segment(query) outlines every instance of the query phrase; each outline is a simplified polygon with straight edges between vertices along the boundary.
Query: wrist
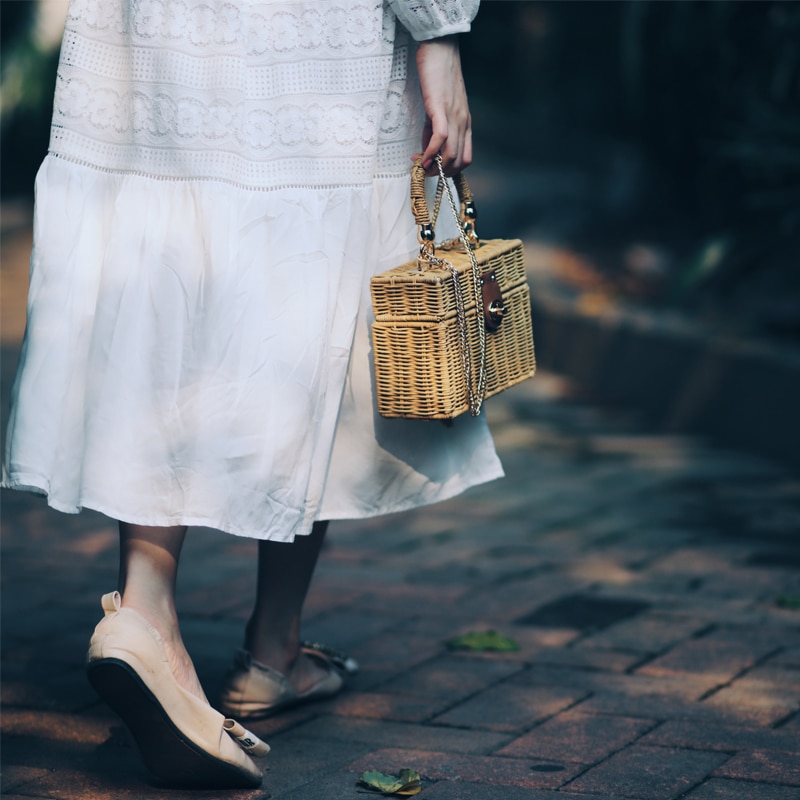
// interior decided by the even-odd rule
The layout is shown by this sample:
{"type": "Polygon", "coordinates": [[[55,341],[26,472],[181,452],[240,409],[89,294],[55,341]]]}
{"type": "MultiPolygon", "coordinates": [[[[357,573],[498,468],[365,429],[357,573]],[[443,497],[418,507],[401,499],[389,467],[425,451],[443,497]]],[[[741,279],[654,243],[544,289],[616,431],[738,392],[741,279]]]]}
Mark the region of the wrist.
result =
{"type": "Polygon", "coordinates": [[[442,48],[447,48],[455,50],[459,50],[459,34],[451,34],[443,36],[437,37],[421,41],[418,42],[418,49],[421,50],[437,47],[442,48]]]}

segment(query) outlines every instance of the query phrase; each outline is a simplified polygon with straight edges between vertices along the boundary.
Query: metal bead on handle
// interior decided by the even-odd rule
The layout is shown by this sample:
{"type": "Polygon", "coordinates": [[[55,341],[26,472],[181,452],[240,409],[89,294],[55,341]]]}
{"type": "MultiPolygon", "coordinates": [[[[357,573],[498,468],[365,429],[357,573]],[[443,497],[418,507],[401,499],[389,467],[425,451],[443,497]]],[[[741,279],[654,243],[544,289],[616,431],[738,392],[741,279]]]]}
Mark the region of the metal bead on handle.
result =
{"type": "MultiPolygon", "coordinates": [[[[422,156],[418,157],[411,170],[411,203],[412,211],[419,229],[418,237],[421,244],[425,244],[425,252],[433,255],[435,251],[434,238],[429,238],[428,230],[433,231],[438,213],[439,206],[445,187],[449,189],[442,165],[441,156],[437,155],[436,164],[439,169],[439,178],[433,216],[428,208],[425,193],[425,171],[422,166],[422,156]]],[[[476,230],[477,213],[473,194],[463,173],[458,173],[453,179],[460,203],[460,215],[451,204],[455,218],[463,235],[462,243],[473,250],[481,246],[476,230]]]]}
{"type": "Polygon", "coordinates": [[[418,239],[420,243],[433,242],[435,237],[434,227],[429,223],[419,226],[418,239]]]}

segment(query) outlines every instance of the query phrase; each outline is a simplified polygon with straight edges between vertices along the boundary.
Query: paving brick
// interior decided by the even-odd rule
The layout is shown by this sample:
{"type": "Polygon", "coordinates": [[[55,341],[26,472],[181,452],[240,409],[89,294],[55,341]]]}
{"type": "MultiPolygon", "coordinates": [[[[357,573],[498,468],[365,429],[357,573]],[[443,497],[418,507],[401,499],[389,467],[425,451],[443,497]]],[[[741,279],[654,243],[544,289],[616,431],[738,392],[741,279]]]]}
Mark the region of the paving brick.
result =
{"type": "Polygon", "coordinates": [[[3,732],[7,735],[35,737],[47,740],[59,740],[98,744],[105,742],[108,738],[110,725],[118,723],[116,718],[109,712],[103,716],[91,717],[83,715],[58,713],[27,709],[7,708],[3,710],[2,719],[3,732]]]}
{"type": "Polygon", "coordinates": [[[780,723],[780,730],[787,731],[796,731],[800,732],[800,712],[797,712],[780,723]]]}
{"type": "Polygon", "coordinates": [[[641,653],[657,653],[686,639],[701,631],[705,623],[691,616],[673,615],[665,615],[651,612],[647,612],[631,620],[620,622],[613,626],[583,639],[581,643],[582,647],[592,648],[596,647],[628,649],[641,653]]]}
{"type": "MultiPolygon", "coordinates": [[[[355,589],[351,586],[340,586],[327,587],[323,590],[308,595],[303,611],[303,619],[307,622],[338,608],[359,607],[361,595],[359,590],[355,589]]],[[[242,619],[248,619],[250,611],[250,607],[245,606],[242,615],[242,619]]]]}
{"type": "Polygon", "coordinates": [[[776,598],[783,594],[793,594],[796,587],[796,568],[783,572],[773,569],[762,569],[744,568],[738,569],[734,567],[727,571],[705,577],[702,586],[702,594],[712,600],[719,598],[742,598],[741,585],[748,583],[748,595],[767,607],[773,607],[776,598]]]}
{"type": "Polygon", "coordinates": [[[421,776],[436,780],[442,779],[478,783],[536,788],[555,788],[562,785],[585,767],[578,765],[534,760],[481,756],[469,756],[420,750],[386,749],[373,752],[350,765],[350,769],[360,771],[378,769],[383,772],[395,772],[405,767],[417,770],[421,776]]]}
{"type": "Polygon", "coordinates": [[[273,736],[307,722],[316,718],[318,712],[316,705],[305,705],[290,709],[276,716],[262,720],[248,721],[247,727],[263,740],[270,742],[273,736]]]}
{"type": "Polygon", "coordinates": [[[363,668],[401,672],[441,654],[444,649],[443,640],[430,636],[414,635],[407,631],[404,625],[401,630],[396,628],[372,636],[347,651],[357,659],[363,668]]]}
{"type": "Polygon", "coordinates": [[[31,795],[7,794],[4,791],[3,795],[6,800],[31,800],[31,795]]]}
{"type": "Polygon", "coordinates": [[[793,752],[755,750],[738,754],[721,766],[714,772],[714,776],[800,787],[800,746],[793,752]]]}
{"type": "Polygon", "coordinates": [[[664,693],[641,694],[622,691],[618,692],[604,692],[600,691],[581,703],[577,708],[586,713],[594,713],[641,717],[661,720],[682,719],[691,719],[714,723],[723,723],[728,721],[725,712],[705,704],[684,699],[679,695],[664,693]]]}
{"type": "Polygon", "coordinates": [[[712,778],[696,788],[686,795],[686,800],[797,800],[798,794],[796,788],[779,786],[768,784],[762,784],[745,781],[712,778]]]}
{"type": "MultiPolygon", "coordinates": [[[[117,800],[137,800],[168,795],[171,800],[208,800],[209,796],[208,790],[189,791],[160,788],[157,784],[149,782],[144,775],[134,772],[93,773],[76,770],[65,770],[50,774],[44,778],[25,784],[22,790],[25,797],[53,798],[55,800],[80,800],[110,798],[117,800]]],[[[225,792],[225,796],[231,800],[267,800],[268,793],[261,789],[252,791],[239,791],[225,792]]]]}
{"type": "Polygon", "coordinates": [[[761,614],[751,624],[746,617],[742,616],[737,621],[717,625],[707,637],[712,640],[738,642],[746,642],[763,654],[772,653],[771,658],[791,648],[800,646],[800,628],[797,624],[800,620],[794,618],[790,624],[778,624],[767,615],[761,614]]]}
{"type": "Polygon", "coordinates": [[[33,681],[52,678],[66,671],[74,670],[76,664],[65,665],[62,661],[38,657],[39,645],[29,642],[22,642],[15,640],[10,636],[4,636],[2,643],[2,660],[1,664],[3,679],[10,681],[22,680],[33,681]]]}
{"type": "Polygon", "coordinates": [[[510,683],[522,685],[566,686],[587,689],[597,694],[605,693],[630,697],[634,700],[649,698],[668,698],[669,702],[690,703],[701,697],[710,687],[708,678],[702,674],[692,675],[674,675],[659,677],[640,674],[621,674],[596,670],[570,668],[547,664],[534,664],[510,678],[510,683]]]}
{"type": "Polygon", "coordinates": [[[746,727],[735,724],[725,725],[711,724],[694,720],[670,720],[660,725],[647,734],[640,740],[639,744],[669,746],[703,750],[718,750],[731,753],[742,750],[771,750],[789,752],[794,752],[798,746],[798,733],[781,729],[746,727]]]}
{"type": "Polygon", "coordinates": [[[349,650],[383,632],[398,627],[398,618],[386,614],[372,613],[362,609],[370,606],[365,606],[361,609],[353,608],[342,608],[317,617],[303,627],[303,637],[316,641],[320,641],[343,650],[349,650]]]}
{"type": "Polygon", "coordinates": [[[445,655],[403,674],[385,684],[383,690],[387,692],[407,692],[434,697],[438,701],[444,700],[453,702],[486,688],[522,670],[524,666],[511,660],[496,656],[490,659],[476,658],[465,655],[445,655]]]}
{"type": "Polygon", "coordinates": [[[567,788],[572,791],[601,793],[608,792],[645,800],[670,800],[703,780],[727,759],[726,755],[714,752],[668,748],[647,747],[634,745],[614,755],[608,760],[589,770],[568,784],[567,788]]]}
{"type": "MultiPolygon", "coordinates": [[[[453,637],[473,631],[494,629],[513,638],[521,648],[519,652],[503,653],[503,658],[517,660],[537,659],[543,650],[563,647],[577,638],[577,631],[562,629],[537,629],[524,626],[518,626],[505,620],[486,616],[465,616],[456,609],[452,615],[434,617],[420,617],[402,624],[403,635],[422,635],[431,637],[443,644],[453,637]]],[[[497,659],[497,653],[487,655],[497,659]]]]}
{"type": "MultiPolygon", "coordinates": [[[[360,773],[349,769],[339,769],[310,777],[306,776],[300,784],[288,790],[273,791],[270,786],[268,774],[264,787],[270,793],[262,796],[264,800],[363,800],[373,796],[372,793],[365,794],[365,790],[357,785],[360,773]]],[[[375,793],[374,798],[382,797],[375,793]]]]}
{"type": "Polygon", "coordinates": [[[765,647],[754,646],[749,640],[719,641],[707,637],[683,642],[664,655],[651,661],[637,670],[638,674],[661,677],[688,674],[702,674],[709,684],[720,684],[728,682],[744,669],[753,666],[759,658],[765,655],[765,647]]]}
{"type": "MultiPolygon", "coordinates": [[[[430,584],[440,586],[452,585],[462,587],[495,586],[513,578],[524,570],[519,561],[493,559],[484,552],[476,552],[472,554],[466,552],[463,557],[460,552],[458,560],[453,560],[451,555],[441,564],[434,567],[427,566],[421,569],[418,564],[415,571],[407,576],[408,582],[415,584],[430,584]],[[462,560],[464,556],[468,556],[466,560],[462,560]]],[[[541,557],[528,558],[524,559],[526,571],[541,564],[541,557]]]]}
{"type": "Polygon", "coordinates": [[[770,725],[786,718],[800,709],[800,683],[796,671],[777,668],[762,668],[753,670],[705,699],[704,704],[717,709],[731,720],[743,722],[747,721],[760,725],[770,725]]]}
{"type": "Polygon", "coordinates": [[[4,766],[26,767],[36,769],[45,769],[50,774],[79,769],[95,772],[120,770],[124,772],[138,771],[144,775],[144,768],[140,766],[124,730],[120,728],[110,728],[108,739],[99,745],[76,740],[43,740],[36,736],[2,735],[2,756],[4,766]]]}
{"type": "Polygon", "coordinates": [[[641,654],[628,652],[593,648],[584,648],[580,643],[576,646],[555,648],[541,648],[535,656],[535,661],[540,664],[561,665],[579,668],[622,673],[628,670],[641,661],[641,654]]]}
{"type": "Polygon", "coordinates": [[[38,768],[5,764],[3,768],[2,781],[2,795],[10,800],[11,797],[22,797],[22,795],[10,794],[16,790],[23,791],[26,784],[32,783],[50,774],[52,770],[42,767],[38,768]]]}
{"type": "Polygon", "coordinates": [[[420,723],[430,719],[442,711],[452,703],[449,699],[437,699],[429,695],[422,695],[405,692],[382,693],[378,692],[354,692],[342,695],[330,701],[317,705],[321,710],[333,714],[349,717],[356,717],[404,722],[420,723]]]}
{"type": "Polygon", "coordinates": [[[537,722],[557,713],[586,697],[586,692],[572,691],[556,687],[515,687],[511,689],[505,685],[501,684],[476,695],[433,719],[433,723],[475,729],[485,729],[504,732],[517,732],[527,729],[537,722]]]}
{"type": "Polygon", "coordinates": [[[701,579],[710,574],[729,571],[733,566],[736,552],[722,548],[714,548],[694,546],[681,547],[663,556],[652,568],[655,573],[668,574],[693,575],[699,576],[701,579]]]}
{"type": "Polygon", "coordinates": [[[84,669],[82,667],[58,674],[50,678],[36,681],[22,679],[14,680],[3,680],[2,689],[2,702],[4,706],[23,707],[48,711],[75,712],[96,706],[100,701],[85,678],[84,669]]]}
{"type": "MultiPolygon", "coordinates": [[[[83,659],[92,631],[102,615],[99,603],[99,593],[97,593],[97,608],[67,608],[48,602],[41,606],[18,610],[12,615],[7,608],[3,620],[3,634],[38,646],[47,641],[47,652],[52,660],[72,663],[75,655],[83,659]],[[52,646],[54,638],[68,642],[75,648],[74,652],[65,653],[52,646]]],[[[10,594],[9,587],[3,586],[3,596],[10,594]]],[[[18,591],[24,591],[21,587],[18,591]]]]}
{"type": "Polygon", "coordinates": [[[432,614],[441,614],[442,610],[457,604],[466,590],[462,587],[425,587],[409,584],[395,584],[387,583],[371,591],[361,591],[359,602],[362,607],[404,616],[432,614]]]}
{"type": "Polygon", "coordinates": [[[557,627],[572,628],[582,631],[606,628],[620,621],[641,613],[648,607],[647,603],[638,599],[620,596],[609,597],[587,592],[579,592],[561,597],[516,620],[520,625],[534,625],[547,628],[557,627]]]}
{"type": "MultiPolygon", "coordinates": [[[[264,787],[270,794],[278,796],[310,782],[323,779],[330,773],[340,772],[351,762],[367,753],[373,748],[367,743],[339,740],[330,740],[322,747],[319,742],[295,735],[293,729],[283,733],[270,738],[271,752],[265,759],[260,759],[257,763],[266,769],[264,787]]],[[[349,778],[343,786],[353,785],[349,778]]]]}
{"type": "Polygon", "coordinates": [[[417,796],[422,800],[604,800],[622,800],[621,797],[604,794],[600,795],[583,793],[579,794],[557,790],[540,790],[503,785],[471,784],[460,781],[441,780],[434,783],[417,796]]]}
{"type": "Polygon", "coordinates": [[[800,647],[791,647],[783,650],[772,657],[768,663],[771,665],[777,665],[796,669],[800,669],[800,647]]]}
{"type": "Polygon", "coordinates": [[[364,743],[375,747],[417,749],[468,754],[489,755],[508,741],[508,735],[488,731],[466,730],[430,725],[396,722],[384,719],[375,720],[362,718],[322,715],[293,729],[293,735],[325,741],[330,739],[364,743]]]}
{"type": "Polygon", "coordinates": [[[511,621],[530,613],[534,609],[565,594],[583,589],[588,585],[587,581],[566,576],[560,571],[553,571],[548,574],[540,574],[525,580],[510,581],[501,586],[488,588],[471,592],[465,596],[459,604],[458,613],[475,618],[486,617],[511,621]]]}
{"type": "Polygon", "coordinates": [[[654,721],[645,719],[583,713],[575,709],[570,709],[545,722],[497,751],[497,755],[526,758],[560,759],[587,764],[593,764],[631,743],[655,725],[654,721]]]}

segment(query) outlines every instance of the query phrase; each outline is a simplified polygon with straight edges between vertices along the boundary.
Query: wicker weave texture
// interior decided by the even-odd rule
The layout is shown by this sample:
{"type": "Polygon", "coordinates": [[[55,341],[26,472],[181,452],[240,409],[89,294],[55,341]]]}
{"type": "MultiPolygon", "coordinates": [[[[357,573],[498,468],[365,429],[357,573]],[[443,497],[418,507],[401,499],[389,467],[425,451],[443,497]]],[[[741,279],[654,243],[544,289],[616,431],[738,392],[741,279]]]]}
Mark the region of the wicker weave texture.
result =
{"type": "MultiPolygon", "coordinates": [[[[414,262],[378,275],[372,282],[374,309],[382,309],[372,327],[378,411],[382,416],[424,419],[451,419],[469,410],[469,405],[452,279],[448,271],[430,270],[438,273],[436,282],[423,279],[414,262]],[[393,314],[386,306],[393,301],[399,307],[393,314]],[[405,282],[402,274],[410,276],[405,282]],[[452,298],[448,308],[447,297],[452,298]]],[[[497,331],[486,335],[487,398],[532,376],[536,367],[531,322],[530,293],[525,279],[521,241],[493,240],[475,251],[482,272],[495,270],[508,314],[497,331]]],[[[467,305],[468,334],[473,370],[478,370],[480,354],[475,307],[473,301],[467,305]]],[[[469,266],[464,266],[465,273],[462,283],[465,299],[472,297],[469,266]]],[[[446,256],[462,271],[462,261],[470,264],[463,252],[446,256]]]]}
{"type": "MultiPolygon", "coordinates": [[[[440,320],[455,312],[455,292],[450,272],[444,268],[420,268],[415,260],[383,272],[371,280],[371,290],[374,314],[377,320],[391,320],[403,315],[413,316],[419,319],[429,319],[440,320]]],[[[525,272],[522,244],[519,240],[488,240],[483,242],[476,255],[482,271],[494,269],[500,288],[513,287],[525,281],[525,272]]],[[[435,254],[452,262],[459,272],[462,292],[469,305],[473,296],[473,281],[469,257],[462,252],[445,250],[438,248],[435,254]]]]}

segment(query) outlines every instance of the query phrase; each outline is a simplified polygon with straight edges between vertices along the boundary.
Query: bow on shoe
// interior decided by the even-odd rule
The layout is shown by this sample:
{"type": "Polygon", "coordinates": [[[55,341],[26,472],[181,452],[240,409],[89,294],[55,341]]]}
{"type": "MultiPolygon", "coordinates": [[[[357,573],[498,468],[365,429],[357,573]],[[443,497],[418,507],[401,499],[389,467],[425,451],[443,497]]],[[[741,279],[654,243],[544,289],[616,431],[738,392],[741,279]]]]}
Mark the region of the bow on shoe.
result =
{"type": "Polygon", "coordinates": [[[271,749],[269,745],[239,723],[235,720],[226,717],[223,723],[223,728],[239,745],[242,749],[250,755],[256,757],[262,757],[267,755],[271,749]]]}

